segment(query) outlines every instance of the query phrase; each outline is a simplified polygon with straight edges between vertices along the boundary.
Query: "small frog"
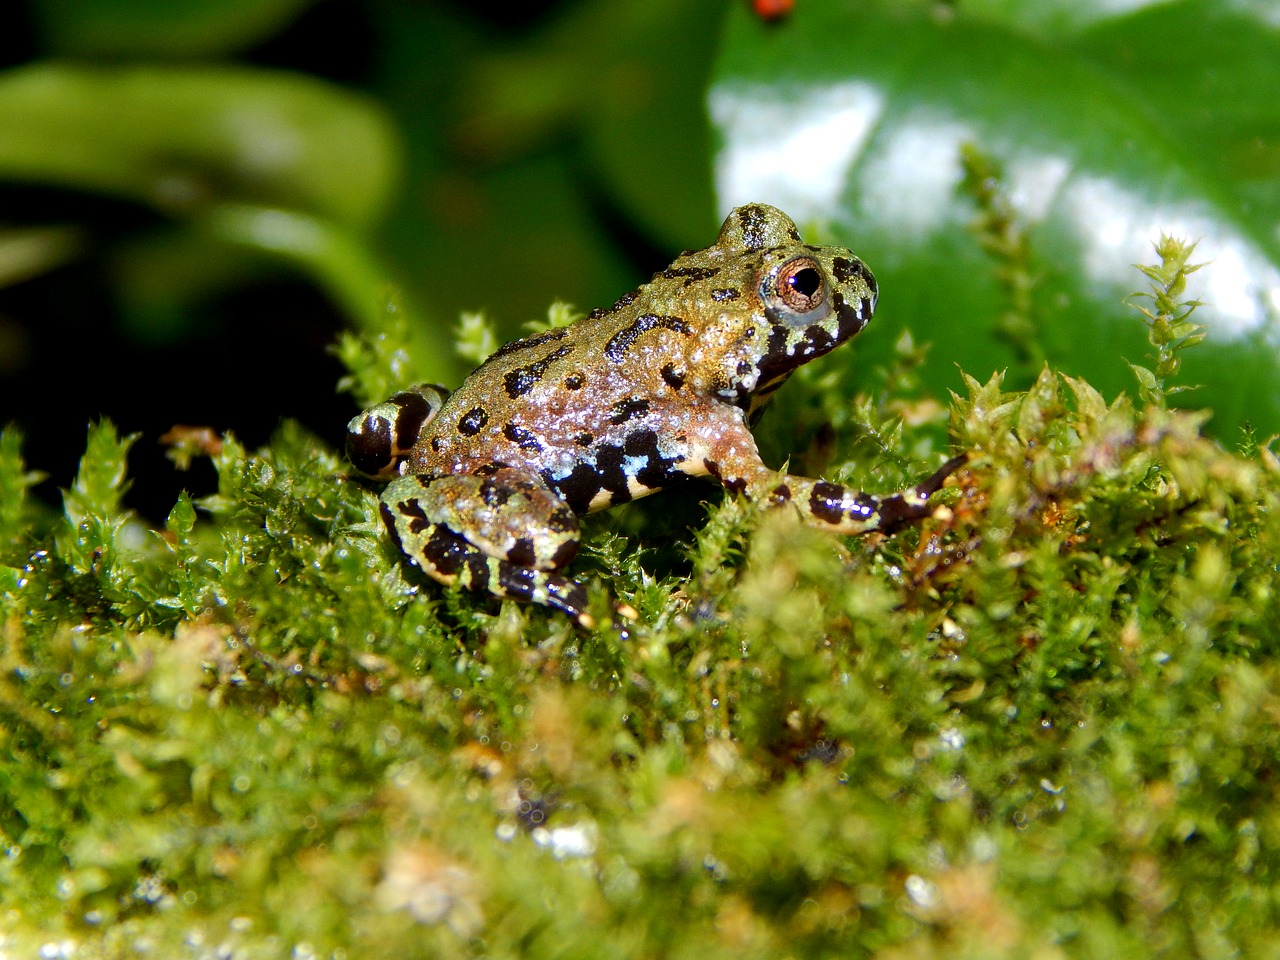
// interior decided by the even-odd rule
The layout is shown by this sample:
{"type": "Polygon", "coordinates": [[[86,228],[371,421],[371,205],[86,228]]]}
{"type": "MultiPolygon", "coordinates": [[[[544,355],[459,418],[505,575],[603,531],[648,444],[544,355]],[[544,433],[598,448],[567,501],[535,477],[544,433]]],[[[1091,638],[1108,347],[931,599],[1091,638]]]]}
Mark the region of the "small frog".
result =
{"type": "Polygon", "coordinates": [[[955,458],[914,488],[882,498],[824,481],[775,472],[762,463],[750,427],[771,397],[795,369],[851,339],[870,321],[879,293],[872,273],[843,247],[806,245],[788,216],[768,205],[752,204],[732,210],[712,247],[682,254],[649,282],[572,325],[517,340],[498,349],[452,393],[436,385],[415,386],[362,413],[348,424],[347,453],[355,469],[374,479],[387,479],[380,512],[393,541],[437,581],[551,606],[590,627],[585,588],[562,572],[578,551],[579,516],[645,496],[689,476],[710,476],[738,495],[771,506],[793,505],[807,523],[839,533],[890,532],[931,512],[926,500],[965,459],[955,458]]]}

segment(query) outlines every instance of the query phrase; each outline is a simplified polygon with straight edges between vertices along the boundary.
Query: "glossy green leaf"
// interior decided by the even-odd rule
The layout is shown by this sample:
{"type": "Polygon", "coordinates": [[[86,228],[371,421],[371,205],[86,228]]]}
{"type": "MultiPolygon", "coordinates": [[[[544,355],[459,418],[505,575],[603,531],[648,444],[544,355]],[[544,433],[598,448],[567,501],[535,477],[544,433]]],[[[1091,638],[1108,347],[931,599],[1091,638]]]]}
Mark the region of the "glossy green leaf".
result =
{"type": "Polygon", "coordinates": [[[949,7],[923,3],[858,2],[802,5],[782,24],[767,25],[741,12],[732,18],[708,103],[720,142],[715,176],[723,209],[751,199],[776,203],[820,235],[845,242],[867,258],[882,284],[880,314],[862,350],[884,356],[903,324],[934,345],[929,369],[942,387],[957,384],[956,365],[984,379],[993,369],[1012,368],[1026,383],[1041,358],[1108,391],[1137,391],[1128,363],[1149,363],[1143,318],[1123,301],[1148,284],[1131,265],[1159,261],[1153,249],[1162,232],[1200,242],[1194,259],[1208,264],[1191,278],[1186,296],[1206,302],[1193,319],[1208,326],[1208,339],[1188,351],[1176,385],[1205,384],[1178,397],[1182,405],[1213,408],[1213,429],[1227,435],[1245,420],[1266,431],[1280,430],[1280,236],[1280,97],[1276,96],[1275,64],[1280,63],[1280,24],[1263,6],[1197,1],[1116,5],[1049,0],[1017,4],[993,1],[949,7]],[[1007,314],[1017,313],[1019,283],[1029,290],[1019,321],[1032,342],[1009,346],[1007,314]],[[988,165],[991,176],[965,179],[965,157],[988,165]]]}

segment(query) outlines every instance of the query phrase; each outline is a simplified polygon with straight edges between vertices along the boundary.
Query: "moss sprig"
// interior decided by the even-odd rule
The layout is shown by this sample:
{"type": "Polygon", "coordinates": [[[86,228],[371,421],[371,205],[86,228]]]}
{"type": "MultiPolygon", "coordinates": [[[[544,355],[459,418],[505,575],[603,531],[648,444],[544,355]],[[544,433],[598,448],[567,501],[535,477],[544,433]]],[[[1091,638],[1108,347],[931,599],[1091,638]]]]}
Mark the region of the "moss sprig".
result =
{"type": "Polygon", "coordinates": [[[338,391],[351,393],[361,407],[377,403],[413,382],[409,324],[404,311],[396,300],[389,300],[386,306],[377,331],[342,332],[332,350],[349,372],[338,381],[338,391]]]}
{"type": "Polygon", "coordinates": [[[960,157],[962,173],[961,190],[972,199],[978,210],[971,227],[983,249],[994,261],[996,278],[1005,295],[1006,307],[996,320],[994,333],[1012,347],[1019,370],[1031,376],[1044,363],[1045,357],[1036,320],[1036,295],[1039,278],[1033,267],[1028,227],[1020,216],[1003,185],[1003,172],[996,160],[971,142],[961,146],[960,157]]]}
{"type": "MultiPolygon", "coordinates": [[[[0,550],[7,550],[17,544],[29,526],[35,522],[35,507],[30,498],[28,491],[45,477],[42,473],[27,469],[22,453],[22,432],[11,426],[0,431],[0,550]]],[[[5,557],[0,553],[0,563],[5,557]]]]}
{"type": "Polygon", "coordinates": [[[1148,367],[1130,362],[1130,367],[1138,381],[1140,397],[1145,402],[1164,409],[1170,395],[1196,389],[1196,385],[1174,384],[1168,382],[1180,373],[1183,351],[1203,341],[1207,330],[1204,325],[1191,322],[1190,317],[1203,302],[1184,298],[1188,276],[1206,265],[1187,263],[1198,244],[1162,234],[1160,240],[1153,245],[1161,263],[1134,265],[1151,280],[1150,290],[1133,293],[1128,302],[1144,316],[1148,331],[1148,340],[1155,352],[1147,356],[1155,366],[1148,367]]]}

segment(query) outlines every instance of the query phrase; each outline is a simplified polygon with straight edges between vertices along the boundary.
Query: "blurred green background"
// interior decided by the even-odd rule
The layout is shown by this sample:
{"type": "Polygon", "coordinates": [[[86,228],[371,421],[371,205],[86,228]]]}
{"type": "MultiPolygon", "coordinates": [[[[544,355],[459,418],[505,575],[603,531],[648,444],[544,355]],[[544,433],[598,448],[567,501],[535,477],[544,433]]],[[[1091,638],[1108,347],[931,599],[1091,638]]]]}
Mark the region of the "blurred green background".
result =
{"type": "Polygon", "coordinates": [[[341,369],[327,349],[344,326],[376,332],[394,307],[412,319],[414,377],[456,384],[468,366],[454,354],[452,332],[461,311],[482,310],[510,337],[558,298],[585,310],[614,300],[684,249],[706,246],[730,206],[757,199],[784,207],[812,240],[846,243],[872,264],[883,287],[879,318],[857,345],[823,360],[855,389],[906,328],[932,347],[924,374],[933,394],[959,388],[960,367],[981,379],[1004,367],[1019,386],[1046,360],[1110,393],[1136,390],[1125,360],[1141,363],[1149,350],[1139,315],[1122,300],[1145,284],[1130,264],[1149,261],[1161,230],[1200,239],[1195,287],[1210,340],[1187,356],[1184,404],[1214,409],[1210,428],[1231,444],[1247,423],[1263,438],[1280,428],[1280,18],[1273,4],[1226,2],[798,0],[791,14],[767,21],[744,0],[586,0],[506,6],[388,0],[21,0],[0,11],[0,414],[23,428],[29,461],[65,485],[82,448],[84,423],[102,414],[145,436],[133,453],[134,503],[157,517],[194,478],[173,473],[156,439],[175,422],[229,429],[256,445],[287,415],[337,443],[355,402],[334,392],[341,369]]]}

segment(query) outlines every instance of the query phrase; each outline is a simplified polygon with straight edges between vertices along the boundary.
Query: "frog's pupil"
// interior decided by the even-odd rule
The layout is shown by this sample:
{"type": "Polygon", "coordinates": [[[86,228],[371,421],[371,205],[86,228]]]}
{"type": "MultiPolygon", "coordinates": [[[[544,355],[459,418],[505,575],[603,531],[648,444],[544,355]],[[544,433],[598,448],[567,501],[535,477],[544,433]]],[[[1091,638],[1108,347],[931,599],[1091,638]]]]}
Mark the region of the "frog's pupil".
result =
{"type": "Polygon", "coordinates": [[[817,270],[812,268],[803,268],[786,279],[789,285],[806,298],[810,298],[821,288],[821,278],[817,270]]]}
{"type": "Polygon", "coordinates": [[[825,299],[825,290],[823,276],[817,265],[809,258],[798,258],[783,266],[776,279],[774,292],[780,301],[783,308],[798,316],[808,319],[809,315],[821,307],[825,299]]]}

